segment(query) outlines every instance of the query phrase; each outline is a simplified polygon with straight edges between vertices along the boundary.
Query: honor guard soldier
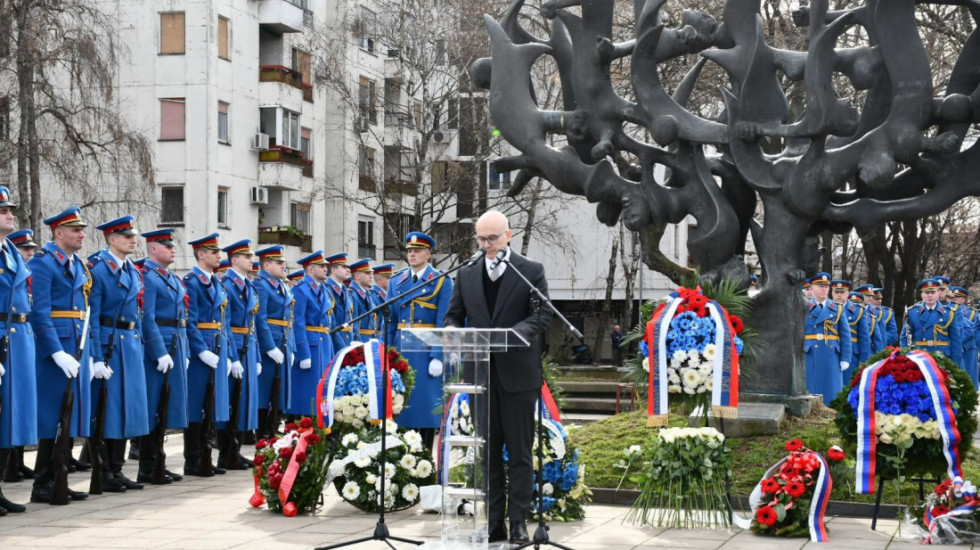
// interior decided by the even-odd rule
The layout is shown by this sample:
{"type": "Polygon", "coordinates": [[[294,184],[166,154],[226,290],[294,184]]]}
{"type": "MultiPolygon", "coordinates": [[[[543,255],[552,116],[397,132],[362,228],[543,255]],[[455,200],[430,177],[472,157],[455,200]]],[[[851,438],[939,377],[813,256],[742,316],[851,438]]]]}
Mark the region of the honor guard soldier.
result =
{"type": "Polygon", "coordinates": [[[970,375],[975,387],[978,385],[978,344],[980,344],[978,329],[978,323],[980,317],[975,310],[965,305],[969,292],[962,286],[949,286],[950,305],[960,316],[961,332],[963,343],[963,367],[970,375]]]}
{"type": "MultiPolygon", "coordinates": [[[[27,317],[31,309],[30,296],[30,272],[24,259],[7,237],[12,234],[15,222],[14,211],[16,204],[11,201],[9,188],[0,185],[0,472],[6,471],[9,462],[16,473],[20,465],[23,446],[34,444],[37,440],[37,394],[35,368],[35,347],[34,334],[27,317]]],[[[25,512],[26,508],[5,498],[0,490],[0,514],[25,512]]]]}
{"type": "Polygon", "coordinates": [[[900,341],[901,345],[925,350],[930,353],[941,352],[962,367],[963,363],[962,351],[963,346],[957,314],[950,307],[939,302],[939,283],[933,279],[927,279],[920,282],[918,286],[922,300],[908,310],[900,341]]]}
{"type": "Polygon", "coordinates": [[[812,278],[808,278],[803,282],[802,289],[805,299],[809,300],[813,298],[812,289],[812,278]]]}
{"type": "Polygon", "coordinates": [[[294,345],[292,332],[293,310],[293,297],[291,289],[285,283],[285,259],[283,246],[275,245],[257,251],[261,268],[253,283],[259,297],[259,311],[255,321],[256,333],[263,366],[258,378],[258,435],[265,439],[276,435],[278,424],[273,426],[269,421],[271,411],[272,418],[279,419],[279,414],[286,409],[289,368],[289,358],[293,356],[294,345]],[[278,387],[275,399],[272,391],[278,387]]]}
{"type": "Polygon", "coordinates": [[[248,276],[249,281],[252,281],[258,274],[260,270],[260,263],[257,261],[253,261],[251,265],[250,270],[248,276]]]}
{"type": "Polygon", "coordinates": [[[870,358],[870,340],[869,319],[863,306],[849,301],[851,285],[850,281],[840,280],[835,280],[830,283],[833,301],[842,307],[849,326],[851,350],[851,356],[844,358],[849,364],[849,368],[843,371],[843,384],[847,386],[859,365],[870,358]]]}
{"type": "Polygon", "coordinates": [[[230,260],[226,259],[222,259],[214,270],[214,274],[220,278],[222,276],[230,269],[231,265],[230,260]]]}
{"type": "MultiPolygon", "coordinates": [[[[349,287],[349,294],[352,299],[353,305],[352,319],[359,317],[373,309],[374,305],[370,295],[370,290],[373,285],[373,274],[370,264],[370,257],[353,262],[350,266],[352,281],[349,287]]],[[[354,325],[355,339],[364,343],[378,335],[377,312],[369,316],[354,325]]]]}
{"type": "Polygon", "coordinates": [[[210,462],[210,435],[202,432],[213,422],[229,421],[229,376],[235,351],[230,340],[229,320],[226,314],[228,298],[223,286],[214,271],[221,262],[221,248],[218,243],[218,234],[214,233],[190,242],[197,263],[183,279],[189,298],[187,334],[190,348],[190,362],[187,373],[188,381],[188,426],[184,433],[184,475],[205,475],[224,474],[226,469],[215,465],[209,473],[199,469],[201,459],[210,462]],[[213,379],[213,400],[209,403],[204,402],[210,379],[213,379]],[[210,418],[204,418],[204,412],[208,408],[211,412],[210,418]]]}
{"type": "Polygon", "coordinates": [[[871,355],[877,354],[885,348],[886,330],[884,319],[884,312],[880,307],[875,304],[873,285],[867,284],[856,288],[854,294],[860,297],[861,303],[863,303],[869,316],[869,331],[871,350],[871,355]]]}
{"type": "Polygon", "coordinates": [[[351,278],[351,271],[348,265],[347,253],[339,253],[325,258],[327,263],[328,275],[324,285],[334,302],[330,326],[331,328],[342,327],[331,334],[334,348],[338,352],[343,348],[349,345],[356,340],[352,326],[344,326],[353,319],[354,307],[353,299],[345,283],[351,278]]]}
{"type": "Polygon", "coordinates": [[[944,305],[948,304],[948,293],[951,282],[949,278],[942,275],[932,277],[932,280],[936,281],[937,285],[937,290],[939,303],[944,305]]]}
{"type": "MultiPolygon", "coordinates": [[[[107,387],[104,423],[103,490],[107,492],[123,492],[134,489],[142,489],[143,485],[124,476],[122,470],[126,456],[126,439],[146,435],[149,431],[143,345],[141,339],[142,275],[127,257],[134,251],[138,233],[132,225],[133,216],[126,216],[102,224],[97,227],[104,233],[108,246],[89,257],[89,268],[93,281],[90,303],[90,345],[93,367],[92,396],[98,396],[103,386],[107,387]]],[[[99,419],[93,418],[93,424],[99,419]]]]}
{"type": "MultiPolygon", "coordinates": [[[[160,454],[159,421],[165,416],[166,421],[162,429],[185,429],[187,425],[187,369],[189,361],[189,345],[187,337],[187,292],[181,279],[169,269],[175,260],[174,229],[167,228],[143,233],[147,246],[148,256],[144,262],[143,279],[144,287],[142,325],[145,352],[144,357],[150,434],[140,437],[138,483],[153,482],[153,474],[157,461],[165,461],[166,456],[160,454]],[[167,389],[167,403],[161,403],[165,385],[167,389]]],[[[183,480],[183,476],[165,469],[164,483],[183,480]]]]}
{"type": "MultiPolygon", "coordinates": [[[[3,473],[2,481],[15,482],[25,479],[33,479],[33,470],[26,466],[24,459],[24,445],[16,445],[11,448],[6,469],[0,468],[3,473]]],[[[38,247],[33,238],[34,232],[30,229],[23,229],[12,233],[7,237],[20,253],[25,263],[33,257],[38,247]]],[[[31,391],[32,400],[36,399],[35,393],[31,391]]],[[[33,373],[33,354],[30,361],[33,373]]],[[[29,443],[33,445],[36,441],[36,437],[29,443]]],[[[33,422],[36,432],[36,418],[33,422]]],[[[31,289],[28,282],[28,295],[31,289]]]]}
{"type": "MultiPolygon", "coordinates": [[[[373,267],[374,283],[370,290],[370,295],[372,302],[372,307],[378,307],[387,300],[387,295],[390,279],[392,279],[394,264],[384,264],[373,267]]],[[[377,332],[379,340],[383,338],[386,325],[386,320],[382,312],[379,312],[377,319],[377,332]]],[[[397,343],[392,344],[397,345],[397,343]]]]}
{"type": "Polygon", "coordinates": [[[259,300],[257,292],[248,278],[251,270],[253,253],[250,240],[244,239],[224,248],[231,266],[221,278],[228,297],[228,306],[225,313],[231,327],[233,360],[230,374],[235,380],[229,383],[229,402],[232,408],[229,423],[219,423],[218,439],[219,451],[219,463],[227,469],[246,469],[251,464],[239,454],[244,432],[258,428],[257,374],[260,366],[255,336],[255,317],[259,310],[259,300]],[[237,421],[235,426],[230,423],[237,421]]]}
{"type": "Polygon", "coordinates": [[[290,288],[297,286],[304,278],[306,275],[306,271],[301,269],[290,273],[286,276],[286,279],[290,288]]]}
{"type": "Polygon", "coordinates": [[[329,321],[335,306],[330,291],[323,285],[327,279],[327,264],[322,251],[319,250],[299,260],[300,265],[304,267],[306,275],[292,290],[295,301],[293,330],[296,348],[293,362],[288,379],[288,399],[287,414],[299,416],[313,414],[315,410],[316,388],[335,351],[329,332],[329,321]]]}
{"type": "MultiPolygon", "coordinates": [[[[432,237],[420,232],[413,232],[405,236],[409,268],[392,279],[388,295],[399,298],[391,307],[387,330],[390,335],[389,342],[400,347],[402,330],[408,328],[435,328],[442,327],[453,291],[453,282],[448,278],[438,276],[442,274],[428,263],[436,242],[432,237]],[[408,293],[415,286],[426,281],[430,282],[414,292],[408,293]]],[[[433,412],[442,401],[442,352],[440,348],[434,348],[426,352],[402,352],[406,359],[415,371],[415,386],[404,411],[399,416],[399,425],[419,430],[427,446],[431,447],[436,429],[440,422],[439,416],[433,412]]]]}
{"type": "Polygon", "coordinates": [[[882,304],[883,298],[883,288],[879,287],[874,287],[874,304],[882,309],[882,321],[885,328],[885,346],[897,346],[899,335],[895,314],[893,309],[882,304]]]}
{"type": "Polygon", "coordinates": [[[830,274],[822,272],[811,278],[811,290],[813,297],[810,301],[805,324],[805,338],[806,372],[807,390],[812,394],[822,394],[825,405],[829,405],[842,388],[842,372],[849,368],[852,357],[852,344],[850,336],[850,328],[844,307],[827,298],[831,283],[830,274]]]}
{"type": "MultiPolygon", "coordinates": [[[[78,207],[72,207],[43,221],[52,229],[53,240],[46,243],[27,264],[31,272],[33,303],[30,314],[30,322],[36,338],[37,415],[38,445],[31,502],[50,502],[53,490],[55,441],[67,379],[73,390],[74,396],[69,429],[70,437],[88,437],[90,433],[91,403],[90,398],[90,340],[79,350],[92,282],[87,267],[76,253],[83,247],[85,222],[78,207]]],[[[71,500],[81,500],[88,496],[85,492],[69,491],[71,500]]]]}

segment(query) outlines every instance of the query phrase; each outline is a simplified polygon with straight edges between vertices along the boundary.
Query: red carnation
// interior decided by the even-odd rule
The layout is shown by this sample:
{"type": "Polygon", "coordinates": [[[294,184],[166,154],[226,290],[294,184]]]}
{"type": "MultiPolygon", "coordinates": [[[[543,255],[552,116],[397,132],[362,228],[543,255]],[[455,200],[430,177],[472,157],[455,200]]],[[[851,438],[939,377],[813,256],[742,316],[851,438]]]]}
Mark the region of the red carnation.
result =
{"type": "Polygon", "coordinates": [[[804,484],[797,482],[790,482],[785,486],[785,490],[791,497],[796,498],[802,497],[806,491],[806,487],[804,484]]]}
{"type": "Polygon", "coordinates": [[[320,436],[315,433],[314,433],[309,436],[308,440],[310,445],[315,445],[321,442],[321,440],[320,436]]]}
{"type": "Polygon", "coordinates": [[[729,320],[732,326],[732,327],[736,334],[741,334],[744,329],[744,322],[737,316],[733,315],[729,315],[729,320]]]}
{"type": "Polygon", "coordinates": [[[270,487],[275,490],[278,490],[281,484],[282,479],[281,475],[276,477],[270,477],[269,480],[270,487]]]}
{"type": "Polygon", "coordinates": [[[296,424],[291,422],[291,423],[286,424],[285,429],[287,433],[294,431],[296,431],[298,428],[296,424]]]}
{"type": "Polygon", "coordinates": [[[256,444],[255,446],[257,450],[265,449],[268,445],[268,441],[265,439],[259,439],[256,444]]]}
{"type": "Polygon", "coordinates": [[[281,459],[285,460],[289,459],[293,452],[292,448],[288,447],[284,447],[280,452],[280,455],[281,459]]]}
{"type": "Polygon", "coordinates": [[[763,493],[770,494],[774,494],[780,491],[782,487],[774,478],[769,478],[761,481],[761,488],[763,493]]]}
{"type": "Polygon", "coordinates": [[[271,445],[272,445],[277,442],[279,438],[277,436],[273,436],[272,438],[268,440],[268,444],[271,445]]]}
{"type": "Polygon", "coordinates": [[[694,294],[687,299],[688,304],[693,308],[703,308],[707,305],[708,301],[703,295],[699,294],[694,294]]]}
{"type": "Polygon", "coordinates": [[[846,456],[843,450],[836,446],[829,448],[827,454],[827,458],[833,461],[838,461],[845,460],[846,456]]]}
{"type": "Polygon", "coordinates": [[[933,517],[937,517],[945,515],[949,512],[949,508],[945,506],[941,505],[935,505],[931,509],[933,517]]]}
{"type": "Polygon", "coordinates": [[[777,514],[773,508],[769,506],[763,506],[758,509],[755,516],[758,523],[767,527],[772,527],[776,523],[778,518],[777,514]]]}
{"type": "Polygon", "coordinates": [[[300,424],[300,428],[304,429],[308,429],[311,428],[313,424],[312,419],[308,417],[305,417],[301,419],[300,424]]]}
{"type": "Polygon", "coordinates": [[[265,457],[262,455],[258,454],[256,454],[253,460],[253,464],[257,467],[264,463],[265,457]]]}
{"type": "Polygon", "coordinates": [[[895,381],[896,382],[901,383],[906,381],[906,376],[904,371],[897,371],[892,373],[892,376],[895,381]]]}
{"type": "Polygon", "coordinates": [[[300,451],[295,454],[294,459],[297,463],[302,464],[306,461],[307,457],[307,453],[304,451],[300,451]]]}
{"type": "Polygon", "coordinates": [[[794,438],[785,444],[785,450],[790,452],[794,452],[802,450],[804,446],[803,442],[798,438],[794,438]]]}
{"type": "Polygon", "coordinates": [[[951,480],[947,479],[938,485],[935,489],[935,493],[941,495],[946,494],[949,490],[952,484],[951,480]]]}

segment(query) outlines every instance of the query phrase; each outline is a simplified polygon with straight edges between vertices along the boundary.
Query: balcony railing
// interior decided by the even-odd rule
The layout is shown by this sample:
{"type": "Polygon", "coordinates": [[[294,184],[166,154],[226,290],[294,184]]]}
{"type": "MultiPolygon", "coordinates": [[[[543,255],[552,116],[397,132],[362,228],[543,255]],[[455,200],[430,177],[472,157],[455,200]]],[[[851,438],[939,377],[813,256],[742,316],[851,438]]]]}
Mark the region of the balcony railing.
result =
{"type": "Polygon", "coordinates": [[[312,103],[314,102],[313,86],[312,84],[302,83],[303,95],[303,100],[312,103]]]}
{"type": "Polygon", "coordinates": [[[363,191],[374,192],[376,184],[375,179],[373,176],[361,174],[358,179],[358,188],[363,191]]]}
{"type": "Polygon", "coordinates": [[[302,78],[302,73],[293,69],[280,65],[264,65],[259,67],[259,82],[281,82],[292,86],[302,90],[304,89],[302,78]]]}
{"type": "Polygon", "coordinates": [[[300,247],[301,251],[306,252],[312,252],[312,236],[299,232],[295,229],[290,227],[272,226],[274,227],[259,227],[259,244],[279,244],[300,247]]]}
{"type": "Polygon", "coordinates": [[[292,165],[300,167],[305,170],[308,165],[312,174],[312,161],[305,159],[302,151],[282,146],[274,145],[267,151],[260,151],[259,156],[259,162],[278,162],[292,165]]]}
{"type": "Polygon", "coordinates": [[[417,196],[418,192],[418,185],[414,182],[406,180],[388,179],[385,183],[384,189],[386,194],[395,194],[402,195],[417,196]]]}

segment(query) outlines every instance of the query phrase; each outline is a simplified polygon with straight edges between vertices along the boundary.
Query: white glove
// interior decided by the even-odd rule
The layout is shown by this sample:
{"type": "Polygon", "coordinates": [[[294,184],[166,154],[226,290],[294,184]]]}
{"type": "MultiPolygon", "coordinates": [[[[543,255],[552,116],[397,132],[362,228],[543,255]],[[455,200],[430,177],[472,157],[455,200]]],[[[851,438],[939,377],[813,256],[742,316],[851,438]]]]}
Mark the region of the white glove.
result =
{"type": "Polygon", "coordinates": [[[56,365],[62,370],[67,378],[74,378],[78,376],[80,364],[74,357],[63,351],[58,351],[51,355],[51,356],[56,365]]]}
{"type": "Polygon", "coordinates": [[[0,377],[4,376],[6,372],[5,368],[3,366],[1,362],[0,365],[0,377]]]}
{"type": "Polygon", "coordinates": [[[208,350],[206,350],[199,353],[198,356],[199,358],[204,364],[213,369],[217,367],[219,359],[217,355],[212,352],[208,350]]]}
{"type": "Polygon", "coordinates": [[[850,367],[849,362],[845,361],[841,361],[840,363],[840,367],[841,371],[845,371],[850,367]]]}
{"type": "Polygon", "coordinates": [[[188,358],[186,359],[185,360],[185,370],[188,370],[189,368],[190,363],[190,359],[188,358]]]}
{"type": "Polygon", "coordinates": [[[266,355],[273,360],[276,364],[282,364],[284,359],[284,355],[282,351],[278,348],[274,348],[266,352],[266,355]]]}
{"type": "Polygon", "coordinates": [[[102,360],[98,362],[94,362],[92,369],[93,377],[99,379],[108,380],[112,376],[113,372],[102,360]]]}
{"type": "Polygon", "coordinates": [[[312,365],[312,361],[311,358],[306,358],[308,359],[301,360],[299,364],[299,368],[305,370],[306,370],[310,369],[312,365]]]}
{"type": "Polygon", "coordinates": [[[261,375],[262,371],[262,364],[260,361],[256,366],[256,374],[257,376],[261,375]]]}
{"type": "Polygon", "coordinates": [[[229,364],[229,374],[237,379],[241,379],[244,371],[244,369],[240,361],[235,361],[229,364]]]}
{"type": "Polygon", "coordinates": [[[440,377],[443,372],[443,362],[438,359],[432,359],[429,364],[428,372],[431,377],[440,377]]]}
{"type": "Polygon", "coordinates": [[[165,354],[165,355],[157,359],[157,365],[156,369],[161,373],[165,373],[174,367],[174,362],[172,358],[169,354],[165,354]]]}

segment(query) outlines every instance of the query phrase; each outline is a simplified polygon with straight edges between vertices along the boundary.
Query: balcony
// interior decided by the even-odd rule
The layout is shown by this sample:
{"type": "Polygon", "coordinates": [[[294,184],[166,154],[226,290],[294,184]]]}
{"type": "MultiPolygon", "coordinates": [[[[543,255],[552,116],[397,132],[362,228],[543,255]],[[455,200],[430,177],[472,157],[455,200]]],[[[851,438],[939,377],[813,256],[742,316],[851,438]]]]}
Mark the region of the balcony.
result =
{"type": "Polygon", "coordinates": [[[279,106],[295,112],[301,112],[305,93],[301,73],[281,65],[267,65],[259,67],[259,104],[263,106],[279,106]]]}
{"type": "Polygon", "coordinates": [[[259,2],[258,17],[260,26],[276,33],[290,33],[301,32],[304,27],[304,9],[288,0],[262,0],[259,2]]]}
{"type": "Polygon", "coordinates": [[[376,182],[374,177],[369,175],[360,174],[358,180],[358,189],[363,191],[372,192],[376,192],[376,182]]]}
{"type": "Polygon", "coordinates": [[[408,180],[392,179],[387,179],[384,184],[384,190],[386,194],[393,195],[402,195],[417,196],[418,192],[418,185],[414,182],[408,180]]]}
{"type": "Polygon", "coordinates": [[[278,244],[290,246],[296,246],[300,248],[302,252],[312,252],[312,236],[307,234],[301,230],[288,226],[275,226],[271,227],[259,227],[259,236],[258,243],[262,245],[267,245],[278,244]]]}
{"type": "Polygon", "coordinates": [[[302,177],[313,177],[313,171],[312,160],[305,159],[301,151],[285,147],[273,145],[268,151],[259,151],[259,174],[258,183],[262,186],[276,189],[296,191],[301,189],[302,177]]]}
{"type": "Polygon", "coordinates": [[[393,111],[385,110],[385,120],[384,143],[387,146],[404,145],[412,148],[418,139],[419,135],[415,125],[415,117],[409,113],[400,112],[396,110],[393,111]]]}
{"type": "Polygon", "coordinates": [[[304,83],[302,85],[303,96],[303,100],[312,104],[314,101],[313,85],[304,83]]]}

